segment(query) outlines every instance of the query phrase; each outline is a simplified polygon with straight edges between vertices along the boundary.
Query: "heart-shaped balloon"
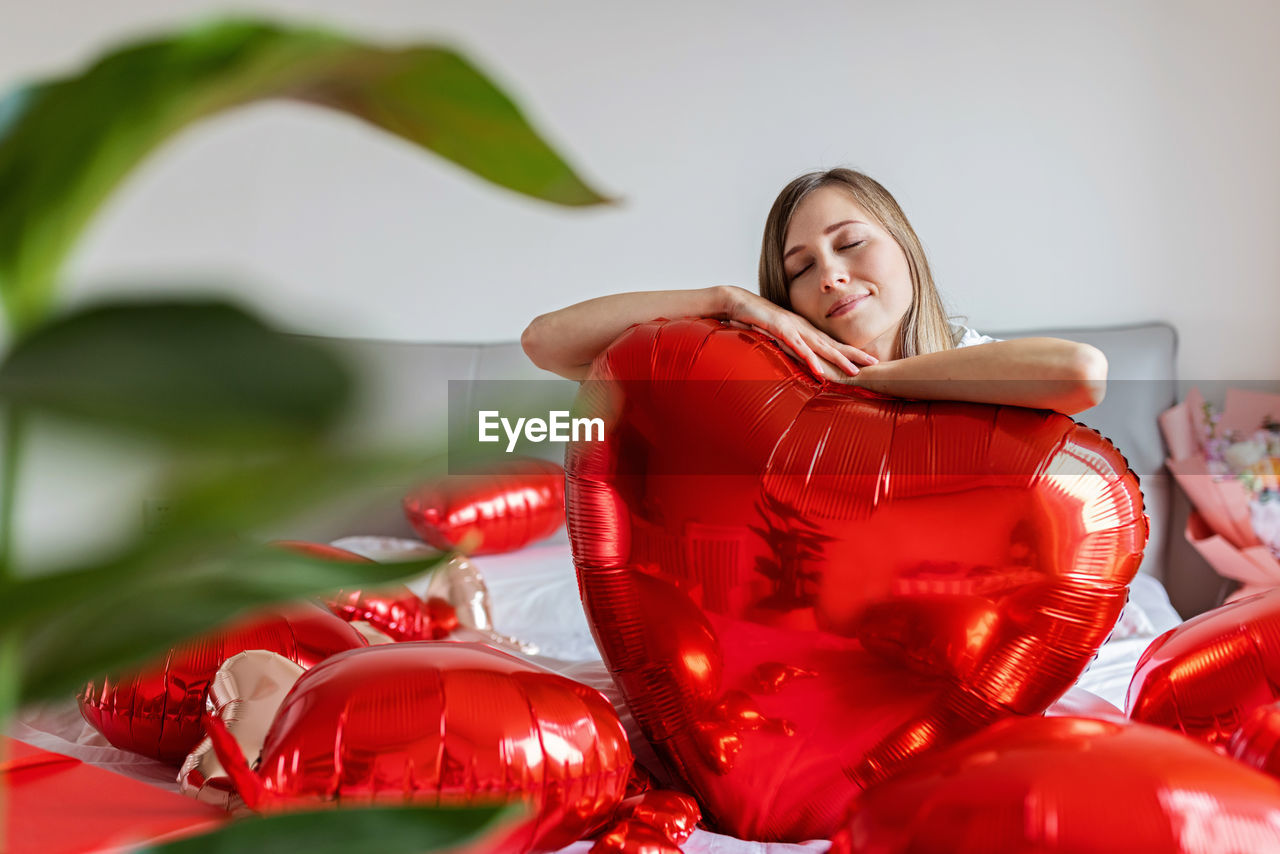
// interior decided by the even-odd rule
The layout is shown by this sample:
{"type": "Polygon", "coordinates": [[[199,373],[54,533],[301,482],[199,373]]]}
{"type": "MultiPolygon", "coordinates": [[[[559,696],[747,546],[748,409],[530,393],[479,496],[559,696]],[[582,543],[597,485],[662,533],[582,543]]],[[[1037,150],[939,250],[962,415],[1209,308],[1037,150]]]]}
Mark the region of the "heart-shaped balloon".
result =
{"type": "Polygon", "coordinates": [[[536,458],[518,457],[488,466],[483,472],[444,476],[414,489],[402,502],[406,518],[424,541],[445,552],[456,549],[475,555],[497,554],[512,551],[551,535],[564,524],[564,471],[557,463],[536,458]]]}
{"type": "MultiPolygon", "coordinates": [[[[377,589],[339,590],[327,597],[324,603],[333,613],[351,623],[373,644],[395,642],[445,639],[461,627],[471,630],[471,641],[484,637],[484,642],[523,653],[537,654],[538,646],[498,633],[493,626],[491,595],[480,571],[465,555],[455,554],[432,571],[424,595],[420,597],[403,584],[377,589]]],[[[318,556],[369,562],[365,557],[333,547],[311,543],[288,542],[280,544],[318,556]]]]}
{"type": "Polygon", "coordinates": [[[568,523],[583,602],[599,647],[629,705],[671,773],[694,793],[712,827],[743,838],[792,841],[828,837],[857,793],[912,758],[1010,715],[1041,713],[1075,681],[1114,626],[1148,537],[1138,481],[1119,452],[1097,432],[1055,412],[1015,407],[901,399],[813,379],[766,337],[707,318],[634,325],[597,358],[574,411],[605,419],[605,440],[571,444],[566,455],[568,523]]]}
{"type": "Polygon", "coordinates": [[[1126,696],[1126,710],[1132,719],[1173,729],[1216,746],[1224,746],[1254,709],[1280,700],[1280,587],[1206,612],[1166,632],[1151,643],[1140,658],[1126,696]]]}
{"type": "Polygon", "coordinates": [[[368,623],[393,642],[437,640],[447,637],[459,624],[456,609],[446,601],[437,597],[424,600],[403,584],[380,590],[341,590],[326,599],[326,604],[333,613],[347,621],[368,623]]]}
{"type": "Polygon", "coordinates": [[[162,660],[138,672],[108,677],[89,684],[78,698],[82,716],[114,746],[178,766],[205,735],[203,721],[207,688],[218,669],[227,658],[250,648],[273,651],[307,668],[338,652],[367,646],[366,641],[351,625],[316,605],[304,604],[290,605],[287,611],[271,611],[240,619],[224,628],[174,648],[162,660]]]}
{"type": "Polygon", "coordinates": [[[1079,852],[1141,852],[1145,854],[1243,854],[1280,850],[1280,783],[1178,735],[1146,725],[1066,717],[1009,719],[905,768],[901,774],[864,792],[854,803],[844,829],[833,841],[832,854],[1024,854],[1075,854],[1079,852]]]}
{"type": "Polygon", "coordinates": [[[229,729],[215,717],[209,720],[210,736],[218,758],[249,807],[271,810],[334,801],[345,804],[421,802],[460,806],[522,801],[532,806],[533,818],[516,848],[522,851],[558,849],[602,828],[623,800],[634,760],[616,711],[598,691],[483,644],[444,642],[407,642],[366,648],[334,656],[300,676],[277,710],[264,740],[256,770],[251,769],[229,729]]]}
{"type": "MultiPolygon", "coordinates": [[[[459,624],[455,608],[448,602],[439,598],[422,599],[404,585],[391,585],[380,589],[340,589],[325,597],[322,604],[337,616],[353,624],[372,643],[441,639],[449,635],[459,624]]],[[[351,551],[326,544],[306,541],[276,540],[273,545],[318,558],[355,563],[375,563],[372,559],[351,551]]]]}

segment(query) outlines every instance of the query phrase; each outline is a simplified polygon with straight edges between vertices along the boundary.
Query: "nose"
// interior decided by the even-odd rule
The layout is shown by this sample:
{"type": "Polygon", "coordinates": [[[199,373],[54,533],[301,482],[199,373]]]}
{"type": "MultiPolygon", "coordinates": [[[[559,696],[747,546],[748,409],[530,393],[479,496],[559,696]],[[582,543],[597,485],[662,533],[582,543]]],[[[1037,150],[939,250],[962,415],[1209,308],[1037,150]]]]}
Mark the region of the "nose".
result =
{"type": "Polygon", "coordinates": [[[824,292],[830,291],[838,285],[847,285],[849,281],[848,271],[837,265],[829,265],[823,269],[821,279],[821,287],[824,292]]]}

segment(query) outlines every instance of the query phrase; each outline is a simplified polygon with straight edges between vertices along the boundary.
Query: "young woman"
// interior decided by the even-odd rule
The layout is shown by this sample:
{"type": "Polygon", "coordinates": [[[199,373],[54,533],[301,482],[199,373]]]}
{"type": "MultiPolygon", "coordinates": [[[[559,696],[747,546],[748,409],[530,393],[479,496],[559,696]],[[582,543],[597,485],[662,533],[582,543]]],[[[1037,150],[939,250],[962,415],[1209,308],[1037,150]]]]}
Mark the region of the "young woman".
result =
{"type": "Polygon", "coordinates": [[[1088,345],[1051,337],[998,341],[949,324],[919,240],[897,202],[879,183],[859,172],[840,168],[801,176],[782,189],[766,220],[759,269],[759,295],[735,286],[714,286],[707,289],[624,293],[594,299],[536,317],[522,335],[522,346],[535,365],[574,380],[585,379],[593,358],[631,325],[658,317],[705,316],[766,333],[819,377],[858,385],[883,394],[921,399],[963,400],[1051,409],[1070,415],[1097,405],[1105,394],[1107,363],[1103,353],[1088,345]]]}

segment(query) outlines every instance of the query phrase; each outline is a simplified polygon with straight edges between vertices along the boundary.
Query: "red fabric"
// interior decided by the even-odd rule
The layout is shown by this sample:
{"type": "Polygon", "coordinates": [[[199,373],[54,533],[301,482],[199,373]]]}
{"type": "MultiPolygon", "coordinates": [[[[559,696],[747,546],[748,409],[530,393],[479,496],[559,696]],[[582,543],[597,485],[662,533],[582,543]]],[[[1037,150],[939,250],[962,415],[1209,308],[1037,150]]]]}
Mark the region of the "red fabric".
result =
{"type": "Polygon", "coordinates": [[[79,760],[40,749],[1,735],[4,747],[0,773],[5,798],[4,851],[10,854],[67,854],[93,851],[213,830],[228,817],[223,811],[173,792],[85,764],[79,760]]]}

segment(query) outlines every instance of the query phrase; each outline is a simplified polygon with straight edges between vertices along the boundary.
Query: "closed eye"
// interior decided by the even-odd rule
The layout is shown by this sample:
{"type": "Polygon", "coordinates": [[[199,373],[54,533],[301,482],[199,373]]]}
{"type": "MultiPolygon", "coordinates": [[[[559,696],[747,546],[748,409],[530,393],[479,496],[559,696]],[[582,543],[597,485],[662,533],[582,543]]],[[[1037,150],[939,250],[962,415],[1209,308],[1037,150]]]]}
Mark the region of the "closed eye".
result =
{"type": "MultiPolygon", "coordinates": [[[[866,242],[865,240],[860,240],[849,244],[838,247],[838,251],[842,251],[860,246],[866,242]]],[[[804,267],[789,277],[788,281],[792,282],[808,270],[812,266],[811,264],[804,267]]]]}

